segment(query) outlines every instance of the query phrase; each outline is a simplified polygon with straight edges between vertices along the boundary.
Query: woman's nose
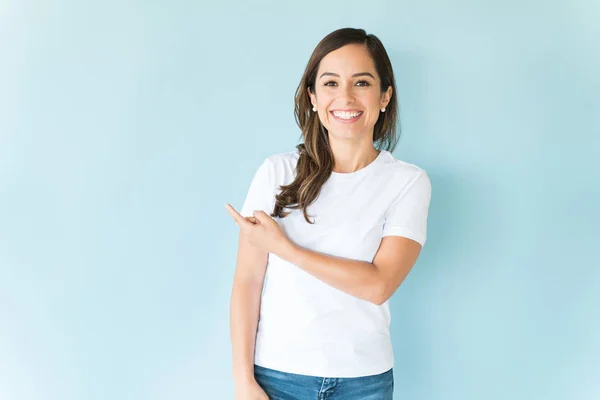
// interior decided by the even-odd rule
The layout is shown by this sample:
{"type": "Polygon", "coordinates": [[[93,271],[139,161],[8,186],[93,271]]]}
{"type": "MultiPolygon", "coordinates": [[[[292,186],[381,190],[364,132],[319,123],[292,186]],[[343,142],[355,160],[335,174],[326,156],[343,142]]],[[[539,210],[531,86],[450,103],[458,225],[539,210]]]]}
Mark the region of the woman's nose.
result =
{"type": "Polygon", "coordinates": [[[347,85],[343,87],[342,88],[340,95],[342,101],[343,100],[349,102],[349,103],[354,101],[354,97],[353,88],[351,85],[347,85]]]}

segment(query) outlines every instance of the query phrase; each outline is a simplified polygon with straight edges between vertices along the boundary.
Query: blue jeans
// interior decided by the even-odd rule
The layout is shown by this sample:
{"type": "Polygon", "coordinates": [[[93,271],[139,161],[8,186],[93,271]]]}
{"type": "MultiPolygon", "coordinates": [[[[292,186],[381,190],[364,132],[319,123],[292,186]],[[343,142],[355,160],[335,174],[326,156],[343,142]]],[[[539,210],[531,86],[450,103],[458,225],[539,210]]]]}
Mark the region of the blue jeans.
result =
{"type": "Polygon", "coordinates": [[[333,378],[301,375],[279,371],[255,365],[254,370],[254,375],[257,382],[267,394],[270,400],[392,400],[394,387],[393,368],[381,374],[351,378],[333,378]]]}

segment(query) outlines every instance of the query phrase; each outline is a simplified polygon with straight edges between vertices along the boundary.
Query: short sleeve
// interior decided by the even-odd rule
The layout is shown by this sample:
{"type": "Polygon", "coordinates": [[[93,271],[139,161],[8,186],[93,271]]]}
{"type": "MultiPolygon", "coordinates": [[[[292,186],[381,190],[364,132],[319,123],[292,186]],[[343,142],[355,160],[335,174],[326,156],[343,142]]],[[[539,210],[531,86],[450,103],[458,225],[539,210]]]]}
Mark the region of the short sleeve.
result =
{"type": "Polygon", "coordinates": [[[267,157],[255,172],[249,187],[242,207],[240,213],[244,217],[253,216],[254,210],[262,210],[268,214],[272,212],[271,208],[273,204],[274,196],[271,183],[271,171],[269,159],[267,157]]]}
{"type": "Polygon", "coordinates": [[[426,240],[428,211],[431,197],[431,184],[426,172],[423,170],[409,185],[407,189],[403,191],[387,212],[384,224],[382,236],[390,236],[390,235],[407,237],[418,242],[423,246],[426,240]]]}

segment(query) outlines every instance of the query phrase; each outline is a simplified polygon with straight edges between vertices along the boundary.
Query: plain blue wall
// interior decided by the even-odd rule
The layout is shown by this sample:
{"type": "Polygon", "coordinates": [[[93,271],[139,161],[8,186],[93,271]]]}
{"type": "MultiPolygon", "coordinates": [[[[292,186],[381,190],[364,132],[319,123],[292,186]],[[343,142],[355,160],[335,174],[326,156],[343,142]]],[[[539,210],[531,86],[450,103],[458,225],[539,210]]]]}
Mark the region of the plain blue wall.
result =
{"type": "Polygon", "coordinates": [[[144,1],[33,1],[5,0],[0,3],[0,400],[233,399],[229,334],[229,298],[236,258],[238,229],[222,205],[226,201],[240,209],[253,172],[268,154],[293,150],[301,135],[293,119],[293,95],[310,53],[322,37],[339,27],[360,27],[379,36],[392,58],[401,108],[402,138],[394,156],[426,168],[433,184],[428,243],[413,271],[392,299],[397,398],[413,400],[600,399],[600,262],[596,249],[600,241],[600,77],[600,5],[593,1],[361,1],[249,2],[144,1]]]}

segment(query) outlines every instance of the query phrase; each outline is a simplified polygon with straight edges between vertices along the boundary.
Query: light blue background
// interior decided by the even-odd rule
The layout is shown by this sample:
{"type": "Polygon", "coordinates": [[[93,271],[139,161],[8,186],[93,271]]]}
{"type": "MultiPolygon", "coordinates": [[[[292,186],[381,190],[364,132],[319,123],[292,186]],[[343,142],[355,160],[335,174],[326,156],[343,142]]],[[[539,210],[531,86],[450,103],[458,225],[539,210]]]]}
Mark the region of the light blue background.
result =
{"type": "Polygon", "coordinates": [[[347,1],[263,2],[141,1],[32,1],[6,0],[0,1],[0,400],[233,399],[229,334],[229,299],[236,256],[238,231],[222,204],[227,201],[240,209],[253,172],[267,155],[295,149],[300,133],[293,120],[293,95],[310,54],[321,38],[339,27],[360,27],[379,36],[388,50],[396,75],[401,110],[402,138],[394,156],[426,168],[433,185],[428,242],[416,266],[392,299],[396,397],[410,400],[600,399],[600,262],[598,258],[600,177],[600,4],[596,1],[347,1]]]}

